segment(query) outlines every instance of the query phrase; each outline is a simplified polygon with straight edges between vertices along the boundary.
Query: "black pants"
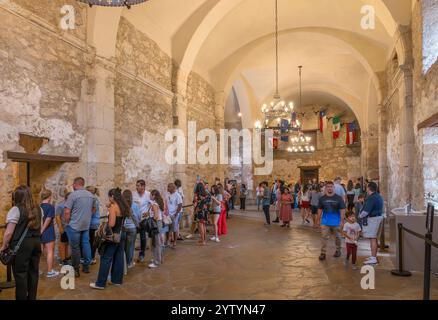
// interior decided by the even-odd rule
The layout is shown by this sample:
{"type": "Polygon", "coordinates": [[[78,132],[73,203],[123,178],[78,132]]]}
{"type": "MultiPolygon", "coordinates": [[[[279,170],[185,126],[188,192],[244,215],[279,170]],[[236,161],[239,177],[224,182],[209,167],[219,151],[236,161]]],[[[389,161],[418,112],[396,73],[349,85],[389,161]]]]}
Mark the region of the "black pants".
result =
{"type": "Polygon", "coordinates": [[[38,281],[39,275],[39,265],[41,253],[41,243],[40,238],[32,237],[34,238],[25,238],[14,260],[15,260],[12,266],[14,276],[16,284],[16,300],[36,300],[37,296],[38,281]]]}
{"type": "Polygon", "coordinates": [[[95,234],[97,230],[95,229],[90,229],[89,232],[89,236],[91,252],[91,258],[94,259],[95,259],[96,248],[94,244],[95,238],[95,234]]]}
{"type": "Polygon", "coordinates": [[[140,250],[139,257],[145,258],[145,252],[147,248],[147,234],[145,229],[143,228],[139,228],[140,240],[140,250]]]}
{"type": "Polygon", "coordinates": [[[245,204],[246,200],[246,198],[240,198],[240,208],[241,210],[245,210],[246,208],[245,204]]]}
{"type": "Polygon", "coordinates": [[[263,210],[265,215],[266,221],[267,225],[268,224],[272,223],[270,221],[270,205],[263,205],[263,210]]]}

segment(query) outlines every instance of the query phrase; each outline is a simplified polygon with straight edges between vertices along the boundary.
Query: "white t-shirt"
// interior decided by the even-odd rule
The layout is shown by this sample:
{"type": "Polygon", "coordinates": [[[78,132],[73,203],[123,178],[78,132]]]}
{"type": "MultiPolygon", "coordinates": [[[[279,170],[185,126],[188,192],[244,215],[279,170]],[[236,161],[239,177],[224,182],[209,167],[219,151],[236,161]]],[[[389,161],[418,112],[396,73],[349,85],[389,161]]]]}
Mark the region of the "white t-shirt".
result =
{"type": "Polygon", "coordinates": [[[158,214],[159,218],[158,221],[161,221],[163,218],[163,213],[159,207],[158,203],[152,200],[151,200],[150,204],[151,208],[150,213],[150,217],[154,217],[154,211],[152,207],[153,206],[157,206],[158,210],[158,214]]]}
{"type": "Polygon", "coordinates": [[[150,196],[150,192],[146,191],[144,193],[141,197],[137,191],[136,191],[134,192],[133,193],[133,202],[137,204],[140,209],[141,214],[143,215],[143,214],[148,212],[150,207],[150,200],[151,202],[150,196]]]}
{"type": "Polygon", "coordinates": [[[183,203],[181,195],[177,192],[175,192],[172,194],[168,193],[166,198],[167,202],[167,206],[170,217],[171,216],[172,216],[179,212],[177,212],[178,206],[183,203]]]}
{"type": "Polygon", "coordinates": [[[346,243],[357,244],[358,244],[358,240],[361,229],[362,230],[359,224],[356,222],[352,224],[348,222],[344,224],[344,226],[343,231],[351,238],[354,240],[351,240],[346,237],[345,239],[346,243]]]}
{"type": "Polygon", "coordinates": [[[345,197],[346,193],[344,189],[341,184],[335,183],[334,186],[334,191],[335,193],[343,198],[345,197]]]}
{"type": "Polygon", "coordinates": [[[18,223],[20,216],[20,211],[18,207],[14,206],[8,211],[6,219],[6,223],[11,223],[18,224],[18,223]]]}

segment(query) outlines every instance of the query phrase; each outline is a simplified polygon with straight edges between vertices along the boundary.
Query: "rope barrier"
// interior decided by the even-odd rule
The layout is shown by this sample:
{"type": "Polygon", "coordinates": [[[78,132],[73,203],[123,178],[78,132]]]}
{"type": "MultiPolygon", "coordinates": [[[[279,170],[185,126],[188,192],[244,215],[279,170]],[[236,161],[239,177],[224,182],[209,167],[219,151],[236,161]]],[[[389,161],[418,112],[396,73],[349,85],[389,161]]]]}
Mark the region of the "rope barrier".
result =
{"type": "Polygon", "coordinates": [[[428,244],[438,249],[438,243],[432,241],[427,238],[423,235],[420,234],[405,227],[403,227],[403,230],[410,234],[411,234],[423,240],[428,244]]]}
{"type": "Polygon", "coordinates": [[[424,271],[423,290],[423,300],[430,300],[430,285],[432,252],[431,251],[432,247],[438,248],[438,243],[432,241],[433,230],[434,214],[434,206],[429,203],[427,209],[426,228],[427,232],[424,236],[414,231],[404,227],[402,223],[398,223],[398,252],[399,268],[396,270],[392,270],[391,273],[396,276],[407,277],[412,275],[411,272],[404,270],[403,266],[404,242],[404,232],[412,235],[424,241],[425,245],[424,271]]]}

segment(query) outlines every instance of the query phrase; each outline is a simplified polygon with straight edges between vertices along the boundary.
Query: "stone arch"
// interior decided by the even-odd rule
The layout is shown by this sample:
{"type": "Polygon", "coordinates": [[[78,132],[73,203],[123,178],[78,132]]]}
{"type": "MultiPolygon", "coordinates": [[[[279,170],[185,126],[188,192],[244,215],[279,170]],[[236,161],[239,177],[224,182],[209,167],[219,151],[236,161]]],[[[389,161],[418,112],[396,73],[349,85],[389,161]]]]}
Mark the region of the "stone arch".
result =
{"type": "Polygon", "coordinates": [[[88,19],[87,32],[87,40],[89,45],[93,46],[96,50],[96,55],[107,58],[111,58],[115,56],[116,45],[119,22],[124,8],[120,7],[110,9],[102,7],[95,6],[87,8],[88,19]]]}
{"type": "MultiPolygon", "coordinates": [[[[209,11],[205,14],[196,27],[191,26],[193,33],[185,48],[181,54],[180,61],[177,61],[181,67],[186,70],[191,70],[196,59],[198,53],[208,36],[219,22],[223,18],[235,8],[241,4],[243,0],[223,0],[221,1],[215,1],[214,4],[209,11]]],[[[406,19],[404,10],[399,9],[402,7],[405,9],[410,0],[402,0],[402,5],[391,0],[371,0],[367,1],[363,0],[358,0],[364,4],[370,4],[377,7],[376,14],[381,20],[389,34],[394,34],[398,21],[405,23],[406,19]]],[[[177,83],[186,83],[187,77],[188,75],[183,72],[178,75],[177,83]]]]}
{"type": "MultiPolygon", "coordinates": [[[[378,96],[378,101],[382,101],[383,97],[380,84],[376,71],[380,69],[384,69],[386,65],[384,65],[372,60],[372,57],[364,55],[360,50],[360,46],[356,45],[356,47],[352,42],[352,38],[350,33],[340,33],[336,30],[316,28],[301,28],[295,29],[285,30],[280,33],[280,36],[295,33],[305,33],[322,35],[331,39],[342,46],[352,54],[366,70],[371,79],[378,96]]],[[[220,69],[230,69],[231,71],[223,76],[215,85],[218,88],[224,88],[224,92],[228,92],[233,84],[234,80],[239,74],[240,70],[239,70],[246,56],[248,55],[259,46],[265,42],[271,40],[272,35],[268,35],[260,38],[243,47],[237,52],[224,61],[225,67],[221,64],[215,73],[216,75],[220,74],[220,69]]],[[[368,49],[372,48],[371,45],[368,49]]]]}

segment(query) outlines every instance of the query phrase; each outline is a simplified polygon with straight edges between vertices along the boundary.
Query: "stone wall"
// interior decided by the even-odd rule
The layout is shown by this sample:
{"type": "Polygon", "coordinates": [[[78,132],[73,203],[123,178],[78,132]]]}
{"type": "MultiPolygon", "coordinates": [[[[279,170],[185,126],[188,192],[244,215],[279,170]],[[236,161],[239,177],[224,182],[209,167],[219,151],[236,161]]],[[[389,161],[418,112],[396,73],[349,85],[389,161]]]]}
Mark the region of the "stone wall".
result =
{"type": "Polygon", "coordinates": [[[274,160],[274,169],[272,175],[268,176],[254,176],[254,184],[255,188],[261,182],[265,180],[270,182],[276,179],[281,179],[289,183],[295,182],[299,181],[301,173],[300,167],[309,167],[320,166],[319,173],[319,180],[324,181],[333,180],[336,176],[341,176],[346,183],[350,179],[356,180],[360,176],[361,170],[361,163],[360,148],[356,147],[337,147],[329,150],[317,151],[313,154],[297,154],[283,153],[280,155],[277,154],[274,160]]]}
{"type": "Polygon", "coordinates": [[[116,50],[117,72],[115,86],[115,184],[122,187],[134,189],[137,179],[146,179],[148,190],[156,189],[162,191],[166,190],[167,183],[173,180],[171,166],[165,162],[165,134],[167,130],[172,128],[172,93],[164,91],[171,88],[172,61],[158,46],[145,35],[134,28],[123,16],[120,22],[116,50]],[[161,91],[150,85],[148,81],[162,87],[161,91]]]}
{"type": "MultiPolygon", "coordinates": [[[[195,121],[196,123],[197,132],[206,128],[214,130],[216,129],[215,107],[215,94],[214,90],[204,79],[194,72],[191,72],[188,77],[186,98],[187,104],[187,121],[195,121]]],[[[217,174],[217,165],[186,165],[186,173],[188,181],[188,187],[195,183],[197,174],[204,179],[206,179],[210,182],[214,181],[217,174]]],[[[204,143],[198,141],[197,145],[198,147],[204,143]]]]}
{"type": "MultiPolygon", "coordinates": [[[[0,33],[0,105],[1,111],[0,116],[0,178],[2,182],[0,188],[0,200],[2,204],[0,220],[3,220],[5,209],[10,203],[10,194],[13,188],[12,169],[12,163],[6,159],[4,151],[9,150],[24,151],[18,144],[19,138],[19,133],[24,132],[32,135],[49,138],[50,142],[44,146],[43,153],[61,154],[81,156],[85,140],[85,131],[78,115],[81,111],[81,84],[85,77],[83,52],[79,49],[36,26],[25,19],[12,15],[4,10],[0,10],[0,18],[3,27],[9,31],[0,33]]],[[[70,166],[66,164],[63,168],[68,171],[70,166]]]]}
{"type": "MultiPolygon", "coordinates": [[[[438,60],[433,64],[426,74],[423,74],[423,24],[421,2],[418,2],[413,12],[412,33],[413,43],[414,67],[414,115],[415,145],[414,172],[413,191],[414,203],[417,208],[422,208],[424,205],[424,194],[429,191],[425,189],[425,173],[422,169],[425,162],[423,159],[423,148],[427,147],[424,143],[424,130],[418,130],[418,124],[419,124],[438,112],[438,60]]],[[[432,168],[437,168],[438,164],[435,158],[432,168]]]]}
{"type": "MultiPolygon", "coordinates": [[[[40,1],[32,1],[16,0],[2,5],[0,9],[0,18],[3,30],[0,34],[0,201],[0,224],[4,223],[6,214],[11,205],[11,194],[16,184],[25,182],[18,177],[18,165],[6,159],[6,151],[25,151],[19,144],[19,133],[26,133],[34,136],[50,138],[49,143],[43,146],[40,152],[48,154],[58,154],[85,157],[86,129],[84,125],[84,111],[81,103],[82,85],[85,78],[85,46],[82,41],[85,37],[85,7],[72,0],[44,0],[44,7],[40,1]],[[59,27],[60,7],[65,4],[71,4],[77,9],[76,22],[77,28],[65,37],[63,32],[59,27]]],[[[32,163],[30,169],[31,187],[36,198],[43,184],[54,192],[54,202],[62,198],[64,189],[82,169],[81,164],[40,164],[32,163]]],[[[0,229],[0,240],[3,234],[0,229]]]]}

